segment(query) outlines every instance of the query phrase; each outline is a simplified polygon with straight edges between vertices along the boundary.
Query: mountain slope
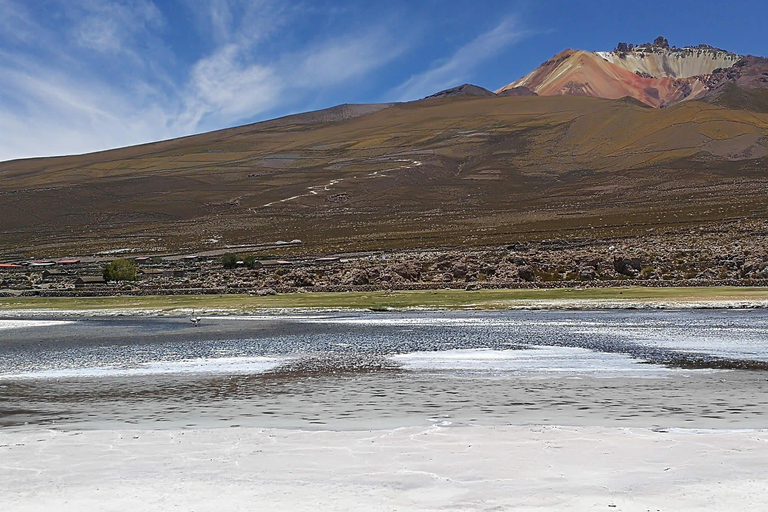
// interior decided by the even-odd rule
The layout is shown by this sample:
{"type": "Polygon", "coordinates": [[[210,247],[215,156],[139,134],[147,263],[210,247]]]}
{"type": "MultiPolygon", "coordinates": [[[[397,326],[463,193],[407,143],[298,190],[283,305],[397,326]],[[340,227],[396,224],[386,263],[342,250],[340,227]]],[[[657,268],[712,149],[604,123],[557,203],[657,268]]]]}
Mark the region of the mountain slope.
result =
{"type": "Polygon", "coordinates": [[[302,239],[305,251],[326,252],[345,250],[473,245],[539,238],[614,235],[749,215],[767,218],[768,116],[689,101],[661,111],[626,102],[571,96],[545,97],[527,96],[507,97],[457,96],[369,109],[366,114],[329,121],[322,115],[293,117],[170,141],[87,155],[0,163],[0,252],[6,255],[49,255],[132,248],[143,251],[198,250],[236,244],[302,239]]]}
{"type": "Polygon", "coordinates": [[[707,92],[702,96],[702,100],[731,108],[751,110],[758,112],[768,112],[768,59],[762,57],[746,56],[735,65],[729,68],[720,68],[707,77],[707,92]]]}

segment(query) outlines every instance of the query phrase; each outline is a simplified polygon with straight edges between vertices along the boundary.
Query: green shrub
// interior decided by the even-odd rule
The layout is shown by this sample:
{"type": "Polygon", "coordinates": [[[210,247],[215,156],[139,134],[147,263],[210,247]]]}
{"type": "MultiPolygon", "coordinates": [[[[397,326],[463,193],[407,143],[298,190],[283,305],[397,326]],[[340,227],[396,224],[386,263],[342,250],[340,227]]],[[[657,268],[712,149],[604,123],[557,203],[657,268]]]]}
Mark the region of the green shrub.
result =
{"type": "Polygon", "coordinates": [[[551,272],[543,270],[534,271],[535,276],[541,281],[546,282],[552,282],[561,280],[561,276],[556,272],[551,272]]]}
{"type": "Polygon", "coordinates": [[[103,276],[106,281],[133,281],[137,279],[137,265],[135,262],[125,259],[117,259],[106,265],[103,270],[103,276]]]}
{"type": "Polygon", "coordinates": [[[249,268],[253,269],[256,264],[256,257],[253,255],[248,255],[243,258],[244,265],[248,268],[249,268]]]}
{"type": "Polygon", "coordinates": [[[221,262],[223,267],[227,269],[232,269],[237,266],[238,256],[233,253],[225,253],[221,258],[221,262]]]}

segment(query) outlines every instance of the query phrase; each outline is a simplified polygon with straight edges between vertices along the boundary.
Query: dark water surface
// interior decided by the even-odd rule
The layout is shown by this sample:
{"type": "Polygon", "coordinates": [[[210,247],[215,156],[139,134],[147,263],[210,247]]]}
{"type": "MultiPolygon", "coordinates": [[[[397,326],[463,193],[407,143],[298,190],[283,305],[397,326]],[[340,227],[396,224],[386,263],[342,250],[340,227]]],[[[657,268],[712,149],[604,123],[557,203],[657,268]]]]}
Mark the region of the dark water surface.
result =
{"type": "Polygon", "coordinates": [[[205,318],[197,329],[185,318],[110,317],[77,319],[67,324],[21,326],[19,319],[0,319],[0,428],[162,428],[246,426],[323,429],[370,429],[429,424],[544,424],[712,428],[768,428],[768,311],[551,311],[360,313],[205,318]]]}

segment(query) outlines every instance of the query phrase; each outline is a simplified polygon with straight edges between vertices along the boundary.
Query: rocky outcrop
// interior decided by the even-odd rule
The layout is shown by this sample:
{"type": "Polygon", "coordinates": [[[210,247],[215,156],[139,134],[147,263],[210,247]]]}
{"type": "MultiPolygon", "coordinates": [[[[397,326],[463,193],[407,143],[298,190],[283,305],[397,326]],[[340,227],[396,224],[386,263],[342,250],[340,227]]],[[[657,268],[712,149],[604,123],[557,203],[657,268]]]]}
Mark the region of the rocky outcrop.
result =
{"type": "Polygon", "coordinates": [[[294,287],[307,287],[314,286],[315,282],[313,277],[306,271],[302,269],[298,269],[293,272],[286,277],[292,282],[294,287]]]}
{"type": "Polygon", "coordinates": [[[531,282],[535,281],[535,274],[532,268],[527,266],[525,266],[518,269],[517,274],[519,278],[523,281],[527,282],[531,282]]]}
{"type": "Polygon", "coordinates": [[[639,274],[642,269],[642,260],[639,258],[630,258],[622,256],[615,256],[613,259],[613,267],[616,272],[622,275],[633,277],[639,274]]]}
{"type": "Polygon", "coordinates": [[[655,39],[653,43],[653,47],[658,48],[665,49],[669,49],[670,47],[668,40],[662,36],[660,36],[655,39]]]}

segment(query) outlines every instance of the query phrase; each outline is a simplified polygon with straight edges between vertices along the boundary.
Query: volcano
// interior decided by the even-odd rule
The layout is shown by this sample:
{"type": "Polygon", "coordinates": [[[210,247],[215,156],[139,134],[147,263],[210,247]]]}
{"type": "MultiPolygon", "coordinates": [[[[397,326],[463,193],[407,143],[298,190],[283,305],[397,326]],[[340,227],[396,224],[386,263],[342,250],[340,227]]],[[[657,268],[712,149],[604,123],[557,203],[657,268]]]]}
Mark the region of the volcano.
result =
{"type": "Polygon", "coordinates": [[[540,96],[574,95],[614,99],[631,97],[651,107],[667,107],[686,100],[699,99],[716,103],[722,100],[733,103],[735,97],[745,105],[728,104],[732,107],[753,106],[752,110],[762,110],[766,107],[764,93],[737,94],[733,90],[746,91],[764,90],[768,88],[768,59],[736,54],[707,45],[679,48],[671,47],[665,38],[659,37],[654,42],[636,46],[622,42],[611,52],[592,52],[568,49],[555,56],[524,77],[496,91],[499,95],[525,88],[540,96]]]}

